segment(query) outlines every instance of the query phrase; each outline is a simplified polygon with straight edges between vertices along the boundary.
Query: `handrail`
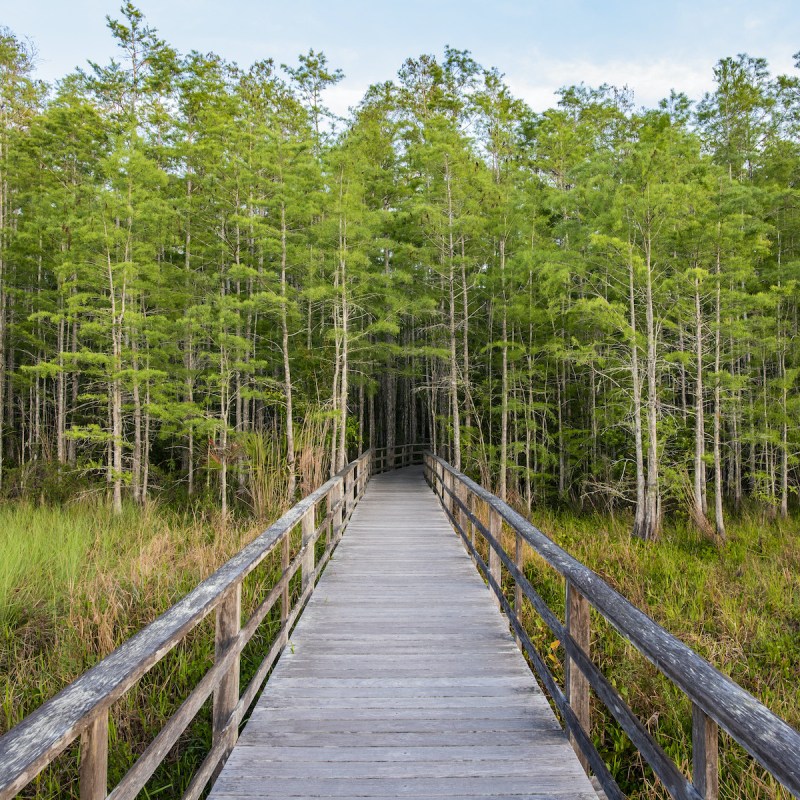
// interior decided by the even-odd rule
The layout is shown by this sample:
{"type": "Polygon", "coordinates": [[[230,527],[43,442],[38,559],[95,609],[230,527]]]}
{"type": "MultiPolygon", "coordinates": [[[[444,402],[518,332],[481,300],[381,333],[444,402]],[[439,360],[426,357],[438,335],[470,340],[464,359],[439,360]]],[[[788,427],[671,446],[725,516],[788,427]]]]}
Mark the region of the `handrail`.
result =
{"type": "Polygon", "coordinates": [[[425,441],[406,444],[374,449],[373,468],[373,474],[379,474],[394,469],[423,463],[423,457],[429,446],[425,441]]]}
{"type": "Polygon", "coordinates": [[[425,453],[425,476],[479,568],[487,579],[516,634],[560,711],[585,764],[589,763],[610,798],[622,796],[589,738],[588,691],[592,687],[673,797],[715,800],[718,790],[718,724],[791,793],[800,796],[800,734],[758,700],[634,606],[593,571],[576,560],[512,508],[439,457],[425,453]],[[687,695],[693,705],[693,778],[690,782],[675,765],[588,656],[590,603],[614,628],[687,695]],[[567,581],[567,622],[562,624],[525,577],[521,555],[523,541],[532,548],[567,581]],[[528,599],[566,651],[566,692],[562,691],[531,642],[519,618],[523,594],[528,599]],[[513,557],[504,550],[500,541],[503,521],[516,535],[516,551],[513,557]],[[515,583],[515,604],[508,603],[501,587],[501,563],[515,583]],[[489,554],[488,566],[474,545],[476,530],[487,541],[489,554]],[[475,513],[476,501],[484,503],[489,520],[488,528],[475,513]]]}
{"type": "Polygon", "coordinates": [[[296,505],[170,609],[0,737],[0,800],[12,798],[80,736],[80,800],[127,799],[137,795],[210,695],[214,694],[212,748],[184,795],[185,800],[199,798],[209,780],[216,775],[233,747],[240,723],[288,639],[288,635],[339,540],[372,472],[373,450],[368,450],[296,505]],[[211,612],[216,610],[215,663],[112,792],[107,794],[108,719],[110,706],[123,695],[211,612]],[[277,601],[281,600],[281,626],[268,653],[243,695],[239,691],[239,655],[277,601]],[[282,574],[247,622],[241,627],[241,591],[244,578],[282,544],[282,574]],[[293,607],[289,608],[289,582],[299,570],[302,576],[301,595],[293,607]],[[299,524],[302,528],[302,547],[290,563],[290,535],[299,524]],[[327,548],[315,565],[315,544],[324,532],[327,548]],[[317,509],[324,500],[326,514],[317,525],[317,509]]]}

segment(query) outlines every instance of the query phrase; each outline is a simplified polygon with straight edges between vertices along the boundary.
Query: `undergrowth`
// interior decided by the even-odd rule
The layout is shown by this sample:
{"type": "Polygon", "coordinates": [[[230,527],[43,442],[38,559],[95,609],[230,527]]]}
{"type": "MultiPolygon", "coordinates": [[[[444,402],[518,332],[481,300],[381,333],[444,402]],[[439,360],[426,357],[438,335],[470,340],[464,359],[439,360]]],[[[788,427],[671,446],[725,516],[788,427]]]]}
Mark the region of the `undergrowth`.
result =
{"type": "MultiPolygon", "coordinates": [[[[213,517],[180,513],[154,503],[144,510],[129,506],[116,518],[102,502],[83,502],[58,509],[18,502],[0,506],[0,733],[4,732],[182,597],[265,527],[244,523],[223,525],[213,517]]],[[[630,520],[603,516],[579,516],[539,509],[533,515],[538,526],[574,556],[595,570],[622,594],[795,727],[800,727],[800,521],[763,522],[755,517],[729,523],[729,541],[719,549],[700,538],[689,526],[678,521],[667,526],[660,542],[651,545],[630,538],[630,520]]],[[[213,614],[190,634],[111,709],[109,783],[115,785],[211,665],[213,657],[213,614]]],[[[591,648],[596,662],[684,774],[691,775],[691,707],[685,696],[593,611],[591,648]]],[[[620,785],[631,798],[658,798],[667,796],[626,737],[602,706],[593,699],[593,739],[620,785]]],[[[179,798],[203,758],[210,742],[210,706],[208,702],[146,787],[143,797],[179,798]]],[[[789,798],[728,736],[721,735],[721,798],[764,800],[789,798]]],[[[33,782],[23,796],[41,798],[78,798],[77,748],[74,744],[33,782]]],[[[550,606],[563,618],[564,581],[531,551],[527,551],[525,572],[550,606]]],[[[563,679],[563,652],[527,604],[523,611],[524,621],[559,682],[563,679]]],[[[269,558],[244,582],[243,609],[245,618],[279,575],[279,562],[269,558]]],[[[242,687],[257,668],[279,625],[276,608],[242,656],[242,687]]]]}
{"type": "MultiPolygon", "coordinates": [[[[729,522],[727,543],[718,548],[700,537],[687,522],[671,521],[658,543],[646,543],[630,537],[630,519],[596,515],[580,516],[538,509],[532,515],[538,527],[581,562],[592,568],[619,592],[794,727],[800,729],[800,521],[793,519],[765,523],[756,515],[729,522]]],[[[691,704],[680,691],[593,610],[591,644],[593,659],[685,775],[691,776],[691,704]]],[[[669,797],[605,707],[592,697],[593,740],[623,791],[633,798],[669,797]]],[[[720,734],[720,798],[762,800],[791,797],[726,734],[720,734]]],[[[528,550],[525,561],[528,578],[563,620],[565,583],[540,557],[528,550]]],[[[553,637],[526,603],[525,622],[560,683],[563,678],[563,662],[553,637]]]]}
{"type": "MultiPolygon", "coordinates": [[[[263,524],[223,524],[211,517],[179,514],[153,503],[144,510],[129,506],[117,517],[103,503],[83,502],[59,509],[22,503],[0,505],[0,734],[7,730],[179,600],[264,528],[263,524]]],[[[209,616],[111,708],[109,743],[109,784],[115,786],[214,661],[214,615],[209,616]]],[[[179,798],[208,749],[211,737],[209,700],[148,784],[142,797],[179,798]]],[[[36,778],[21,796],[41,798],[75,798],[79,797],[77,742],[36,778]]],[[[243,612],[247,616],[280,575],[279,554],[273,554],[246,579],[243,589],[243,612]]],[[[242,686],[255,671],[279,626],[278,609],[268,617],[242,655],[242,686]]]]}

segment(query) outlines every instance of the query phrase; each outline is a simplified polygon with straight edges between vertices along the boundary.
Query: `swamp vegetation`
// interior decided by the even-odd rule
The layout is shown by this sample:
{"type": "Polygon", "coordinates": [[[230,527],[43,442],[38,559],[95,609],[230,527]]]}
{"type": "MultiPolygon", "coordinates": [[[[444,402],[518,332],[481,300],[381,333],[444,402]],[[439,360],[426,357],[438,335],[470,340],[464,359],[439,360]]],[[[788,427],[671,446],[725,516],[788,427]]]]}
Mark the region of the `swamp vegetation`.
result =
{"type": "MultiPolygon", "coordinates": [[[[323,99],[343,75],[312,49],[293,65],[227,63],[214,54],[177,53],[128,2],[109,25],[120,59],[76,70],[51,87],[34,79],[35,50],[7,28],[0,31],[0,732],[4,731],[188,591],[271,520],[364,449],[421,441],[529,516],[550,536],[797,728],[800,652],[800,392],[800,78],[771,74],[765,60],[743,54],[718,61],[713,92],[695,100],[675,91],[655,109],[638,109],[626,89],[565,86],[555,108],[535,113],[509,91],[500,72],[453,48],[405,60],[395,80],[372,86],[346,119],[335,119],[323,99]]],[[[204,624],[112,710],[111,779],[123,773],[213,658],[213,632],[204,624]]],[[[690,716],[673,690],[620,639],[597,624],[594,655],[679,765],[690,760],[690,716]]],[[[207,708],[148,786],[148,797],[178,797],[210,734],[207,708]]],[[[609,722],[597,743],[619,783],[633,798],[659,796],[627,740],[609,722]]],[[[725,747],[722,768],[723,797],[785,797],[737,748],[725,747]]],[[[40,798],[75,795],[74,758],[63,756],[30,789],[40,798]]],[[[526,567],[555,609],[564,604],[553,576],[531,555],[526,567]]],[[[280,566],[267,562],[243,601],[250,604],[280,566]]],[[[270,637],[270,625],[244,656],[245,673],[270,637]]],[[[545,652],[553,645],[530,619],[545,652]]]]}

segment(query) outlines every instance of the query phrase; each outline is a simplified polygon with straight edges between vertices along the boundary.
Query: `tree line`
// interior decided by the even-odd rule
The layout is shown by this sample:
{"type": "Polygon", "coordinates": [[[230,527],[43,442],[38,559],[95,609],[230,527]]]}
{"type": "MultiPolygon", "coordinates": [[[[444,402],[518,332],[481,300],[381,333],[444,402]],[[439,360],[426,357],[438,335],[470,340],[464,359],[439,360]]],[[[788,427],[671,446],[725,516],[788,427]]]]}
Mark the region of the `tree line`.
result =
{"type": "Polygon", "coordinates": [[[573,86],[560,91],[557,107],[537,114],[511,94],[500,72],[455,49],[406,60],[394,81],[372,86],[346,120],[336,120],[324,104],[325,91],[344,77],[313,49],[291,66],[264,60],[244,69],[213,54],[177,54],[128,2],[107,26],[119,47],[119,59],[77,70],[50,88],[33,78],[33,48],[9,30],[0,30],[0,488],[7,491],[35,467],[88,476],[106,489],[115,508],[165,489],[213,498],[224,514],[247,498],[257,442],[277,451],[285,502],[303,489],[304,459],[331,474],[362,448],[425,440],[453,463],[520,506],[559,502],[605,510],[632,509],[634,534],[655,539],[667,506],[685,508],[705,535],[723,540],[726,514],[755,503],[769,516],[786,515],[798,490],[800,237],[800,83],[797,76],[771,76],[765,60],[744,55],[719,60],[713,90],[696,102],[675,91],[654,109],[637,109],[626,88],[573,86]]]}

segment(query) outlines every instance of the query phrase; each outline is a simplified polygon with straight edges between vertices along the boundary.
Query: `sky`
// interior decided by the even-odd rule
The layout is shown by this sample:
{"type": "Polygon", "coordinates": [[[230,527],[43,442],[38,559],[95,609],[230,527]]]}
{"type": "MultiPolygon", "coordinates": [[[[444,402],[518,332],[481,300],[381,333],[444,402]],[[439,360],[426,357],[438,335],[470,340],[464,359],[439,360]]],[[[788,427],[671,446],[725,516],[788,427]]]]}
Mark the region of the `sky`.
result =
{"type": "MultiPolygon", "coordinates": [[[[136,4],[160,36],[179,51],[214,52],[243,66],[267,57],[291,65],[310,48],[324,51],[331,66],[341,68],[347,77],[327,92],[326,103],[340,116],[359,101],[370,84],[393,79],[405,59],[425,53],[441,55],[445,46],[468,50],[481,65],[500,69],[513,93],[539,112],[556,104],[558,88],[575,84],[626,86],[634,92],[634,105],[653,107],[674,88],[697,100],[713,87],[713,68],[718,59],[744,52],[767,59],[773,74],[797,74],[792,55],[800,50],[800,3],[795,0],[709,0],[679,1],[625,0],[407,0],[400,2],[354,0],[139,0],[136,4]]],[[[119,17],[119,0],[20,0],[3,0],[0,24],[31,40],[38,51],[37,76],[51,83],[89,60],[105,64],[115,55],[115,46],[106,25],[106,16],[119,17]]]]}

